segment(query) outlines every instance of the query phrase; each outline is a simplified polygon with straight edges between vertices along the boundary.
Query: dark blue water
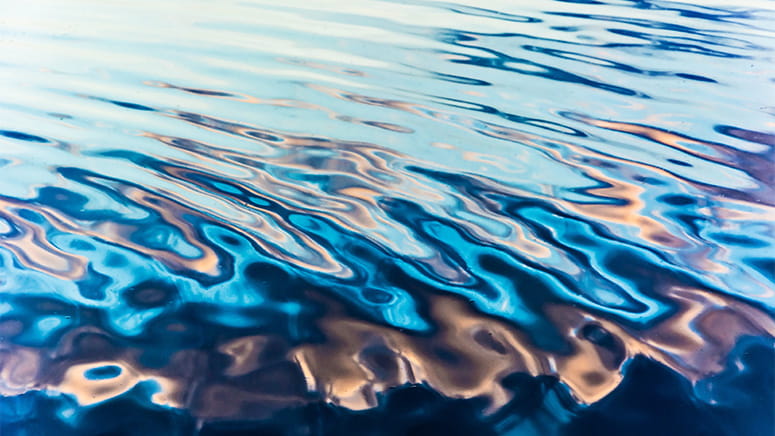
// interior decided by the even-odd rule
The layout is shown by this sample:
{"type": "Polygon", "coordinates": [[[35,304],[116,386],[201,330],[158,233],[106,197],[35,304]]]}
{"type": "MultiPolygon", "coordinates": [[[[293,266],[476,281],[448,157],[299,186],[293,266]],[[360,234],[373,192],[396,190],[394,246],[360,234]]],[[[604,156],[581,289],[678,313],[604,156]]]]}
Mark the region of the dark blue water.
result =
{"type": "Polygon", "coordinates": [[[760,435],[775,434],[775,238],[775,152],[775,8],[771,1],[486,1],[463,3],[429,1],[54,1],[4,2],[0,35],[0,435],[211,435],[215,434],[374,435],[760,435]]]}

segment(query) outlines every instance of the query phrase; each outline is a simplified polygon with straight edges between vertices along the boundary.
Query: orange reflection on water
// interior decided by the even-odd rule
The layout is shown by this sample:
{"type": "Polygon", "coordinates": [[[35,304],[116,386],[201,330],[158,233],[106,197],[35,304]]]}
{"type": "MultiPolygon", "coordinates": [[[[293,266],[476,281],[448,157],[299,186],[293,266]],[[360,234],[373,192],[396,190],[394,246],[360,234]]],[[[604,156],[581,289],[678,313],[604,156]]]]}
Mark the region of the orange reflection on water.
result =
{"type": "Polygon", "coordinates": [[[211,350],[185,349],[174,353],[164,367],[146,370],[139,362],[140,348],[73,348],[74,340],[84,334],[101,334],[97,328],[78,328],[66,334],[55,348],[48,350],[7,344],[0,346],[0,390],[7,395],[46,388],[72,395],[83,405],[106,401],[149,379],[160,386],[151,401],[173,407],[187,409],[201,418],[253,418],[319,398],[357,411],[377,406],[377,394],[407,383],[424,383],[450,398],[486,397],[491,401],[488,410],[494,411],[509,401],[512,395],[500,382],[511,373],[558,376],[578,401],[589,404],[601,400],[621,383],[623,363],[639,354],[655,359],[695,383],[724,369],[726,356],[743,335],[775,337],[775,322],[767,314],[743,302],[697,289],[670,287],[664,293],[679,302],[678,311],[660,323],[642,330],[626,328],[614,321],[568,305],[554,304],[545,308],[545,315],[568,346],[568,351],[548,351],[536,346],[527,331],[474,310],[464,299],[445,295],[430,296],[430,320],[436,328],[433,335],[414,334],[375,324],[345,314],[344,306],[326,297],[310,294],[308,298],[323,298],[329,313],[317,322],[326,341],[292,346],[271,335],[252,335],[225,340],[211,350]],[[84,376],[89,370],[109,365],[121,367],[120,373],[97,381],[84,376]],[[215,374],[209,369],[225,356],[230,360],[222,373],[215,374]],[[581,332],[591,327],[598,333],[590,337],[581,332]]]}
{"type": "Polygon", "coordinates": [[[18,210],[33,210],[46,218],[46,223],[59,231],[70,232],[73,228],[67,223],[68,219],[58,212],[47,207],[19,201],[11,201],[7,199],[0,199],[0,210],[4,211],[8,220],[13,215],[12,221],[21,229],[20,235],[15,237],[0,236],[0,245],[10,250],[24,267],[67,280],[78,280],[85,274],[88,259],[82,256],[67,252],[53,244],[50,240],[45,227],[37,223],[32,223],[18,216],[18,210]]]}

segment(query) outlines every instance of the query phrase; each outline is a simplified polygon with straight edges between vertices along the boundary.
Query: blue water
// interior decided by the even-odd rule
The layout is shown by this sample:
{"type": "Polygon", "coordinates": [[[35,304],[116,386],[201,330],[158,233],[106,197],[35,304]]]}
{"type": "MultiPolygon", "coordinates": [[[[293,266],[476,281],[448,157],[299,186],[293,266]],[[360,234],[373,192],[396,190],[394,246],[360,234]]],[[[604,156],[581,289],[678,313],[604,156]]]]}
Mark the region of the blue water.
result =
{"type": "Polygon", "coordinates": [[[0,426],[1,435],[385,434],[636,435],[775,435],[775,277],[775,170],[775,6],[766,0],[679,2],[670,1],[492,0],[459,3],[435,1],[122,1],[110,2],[36,0],[4,3],[0,29],[0,426]]]}

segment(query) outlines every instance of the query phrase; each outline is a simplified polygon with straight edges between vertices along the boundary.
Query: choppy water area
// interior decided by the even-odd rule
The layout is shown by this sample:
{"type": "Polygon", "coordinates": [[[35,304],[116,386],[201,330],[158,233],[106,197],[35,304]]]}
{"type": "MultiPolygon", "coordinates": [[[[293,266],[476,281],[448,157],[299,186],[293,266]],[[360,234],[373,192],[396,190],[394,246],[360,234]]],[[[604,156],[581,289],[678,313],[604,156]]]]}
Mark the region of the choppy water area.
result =
{"type": "Polygon", "coordinates": [[[775,144],[775,14],[772,1],[699,2],[645,1],[284,1],[37,1],[3,3],[0,33],[0,431],[3,435],[78,434],[537,434],[773,434],[774,257],[773,252],[773,148],[775,144]]]}

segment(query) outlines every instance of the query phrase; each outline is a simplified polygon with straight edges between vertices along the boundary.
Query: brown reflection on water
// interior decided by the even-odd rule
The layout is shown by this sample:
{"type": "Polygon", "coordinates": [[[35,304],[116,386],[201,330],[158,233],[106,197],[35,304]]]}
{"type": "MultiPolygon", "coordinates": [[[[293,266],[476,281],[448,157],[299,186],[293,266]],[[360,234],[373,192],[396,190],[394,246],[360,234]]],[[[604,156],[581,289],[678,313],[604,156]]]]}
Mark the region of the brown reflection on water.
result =
{"type": "MultiPolygon", "coordinates": [[[[185,257],[171,249],[155,249],[144,244],[133,241],[132,234],[141,229],[143,225],[139,224],[103,220],[86,223],[79,221],[52,207],[40,204],[17,202],[0,199],[0,209],[9,210],[31,209],[43,216],[47,224],[62,233],[86,236],[99,240],[120,245],[151,256],[175,270],[183,269],[215,275],[219,272],[219,261],[213,249],[195,235],[195,230],[184,215],[202,215],[200,213],[169,199],[151,192],[130,187],[121,187],[122,194],[136,203],[159,214],[166,222],[182,232],[185,243],[199,251],[199,255],[192,257],[185,257]]],[[[21,236],[13,238],[4,237],[0,240],[0,244],[11,249],[25,266],[53,276],[69,280],[77,280],[84,277],[89,260],[85,257],[67,252],[53,245],[46,233],[45,226],[38,223],[29,223],[19,218],[13,221],[22,229],[21,236]]]]}
{"type": "Polygon", "coordinates": [[[499,384],[508,374],[554,375],[569,387],[575,398],[582,403],[595,403],[617,387],[622,378],[622,364],[639,353],[663,363],[694,383],[723,370],[726,356],[742,335],[775,336],[775,324],[766,314],[742,302],[696,289],[675,287],[665,291],[680,304],[677,314],[641,332],[571,306],[553,305],[545,308],[546,315],[568,345],[567,352],[550,352],[535,346],[526,332],[506,322],[474,311],[465,300],[445,295],[432,296],[430,320],[437,329],[433,335],[416,334],[373,324],[346,314],[343,306],[324,297],[329,313],[318,321],[326,340],[320,343],[291,346],[282,338],[264,334],[240,337],[221,342],[214,350],[184,349],[173,354],[166,365],[158,369],[145,368],[138,362],[142,349],[117,347],[98,328],[76,328],[65,335],[54,349],[36,349],[0,342],[0,394],[9,395],[31,390],[49,389],[73,395],[81,405],[95,404],[125,392],[141,381],[154,380],[158,386],[153,402],[179,408],[187,408],[201,419],[256,418],[268,416],[275,410],[319,399],[358,411],[377,406],[377,394],[407,383],[424,383],[450,398],[488,397],[492,412],[510,400],[510,393],[499,384]],[[84,376],[88,370],[111,364],[122,368],[119,376],[94,381],[84,376]],[[229,362],[222,371],[212,372],[224,358],[229,362]]]}
{"type": "Polygon", "coordinates": [[[46,228],[38,223],[30,221],[19,216],[19,212],[23,210],[32,210],[42,215],[50,226],[59,231],[64,231],[71,226],[71,220],[56,211],[41,206],[14,200],[0,198],[0,210],[5,218],[19,228],[19,235],[14,237],[4,236],[0,237],[0,245],[13,252],[19,262],[27,268],[38,271],[67,280],[78,280],[84,276],[88,263],[88,259],[82,256],[67,252],[53,244],[49,238],[46,228]]]}
{"type": "MultiPolygon", "coordinates": [[[[602,188],[588,189],[587,193],[614,200],[624,200],[623,204],[590,204],[565,200],[550,190],[543,196],[539,194],[527,194],[540,198],[545,198],[583,216],[611,223],[627,225],[639,229],[639,236],[649,242],[657,245],[675,248],[684,246],[683,241],[675,236],[658,220],[643,213],[644,202],[640,197],[646,188],[606,174],[586,162],[577,162],[567,156],[583,157],[612,165],[626,164],[654,171],[665,177],[675,177],[669,173],[658,168],[608,155],[571,143],[555,139],[549,140],[541,136],[512,128],[472,119],[453,122],[443,113],[406,102],[380,99],[319,85],[308,85],[310,88],[340,99],[355,101],[364,104],[395,109],[413,114],[423,118],[430,118],[457,128],[475,131],[483,135],[508,141],[539,150],[566,166],[571,167],[597,181],[610,186],[602,188]]],[[[480,153],[463,152],[462,159],[483,162],[495,162],[502,161],[502,157],[490,156],[480,153]]]]}
{"type": "MultiPolygon", "coordinates": [[[[474,200],[454,192],[444,192],[406,169],[410,165],[433,167],[427,162],[421,162],[401,153],[372,144],[291,134],[198,114],[172,112],[168,115],[209,130],[234,135],[269,146],[266,150],[250,152],[150,133],[146,135],[213,164],[212,168],[227,164],[248,174],[238,180],[241,188],[255,195],[267,195],[290,210],[322,216],[347,230],[356,231],[395,249],[395,232],[403,232],[403,248],[420,246],[413,236],[391,222],[376,203],[381,198],[423,199],[425,204],[442,204],[452,196],[468,214],[507,230],[496,235],[469,218],[447,208],[444,213],[457,225],[485,241],[496,240],[530,256],[542,258],[550,256],[552,249],[521,225],[499,211],[499,205],[474,200]],[[326,190],[288,181],[286,173],[295,171],[310,176],[326,177],[330,184],[326,190]],[[268,165],[274,170],[257,170],[268,165]],[[325,155],[316,150],[327,150],[325,155]]],[[[549,185],[541,193],[531,192],[471,174],[465,175],[481,186],[503,194],[547,201],[585,218],[634,228],[642,239],[657,246],[675,248],[684,247],[686,242],[671,233],[657,217],[651,217],[645,210],[644,187],[610,176],[586,163],[569,159],[554,146],[547,145],[545,138],[501,126],[479,123],[486,126],[480,133],[525,145],[542,151],[606,187],[586,189],[588,195],[599,197],[601,202],[588,203],[566,200],[549,185]]],[[[314,88],[344,98],[356,98],[372,105],[385,106],[429,117],[415,106],[395,101],[381,101],[331,88],[320,89],[316,84],[314,88]]],[[[585,156],[614,164],[621,164],[614,159],[569,143],[552,141],[577,156],[585,156]]],[[[243,203],[234,202],[226,217],[219,209],[210,212],[233,222],[233,213],[242,209],[245,216],[272,215],[243,203]]],[[[322,270],[335,271],[336,261],[312,241],[305,241],[304,250],[310,250],[318,260],[328,258],[328,263],[322,270]]],[[[420,261],[440,275],[454,281],[460,279],[460,273],[450,274],[449,267],[428,257],[420,261]]],[[[265,229],[256,234],[259,245],[270,252],[279,252],[277,241],[272,241],[272,232],[265,229]]],[[[180,162],[178,167],[216,176],[205,164],[180,162]]],[[[304,240],[305,236],[276,216],[271,221],[288,233],[304,240]]],[[[207,190],[170,167],[169,172],[189,185],[187,189],[207,190]]],[[[294,259],[309,268],[318,270],[322,267],[303,259],[294,259]]],[[[478,160],[487,159],[484,154],[464,155],[478,160]]],[[[227,194],[219,193],[219,199],[228,198],[227,194]]]]}
{"type": "MultiPolygon", "coordinates": [[[[346,311],[341,303],[323,297],[327,311],[316,323],[326,341],[292,346],[279,337],[256,335],[225,339],[210,349],[184,349],[173,354],[162,368],[150,369],[141,365],[142,346],[118,347],[98,344],[108,334],[94,327],[67,332],[55,347],[38,349],[0,341],[0,394],[14,394],[28,390],[49,389],[73,395],[80,404],[89,405],[108,400],[147,380],[160,386],[152,401],[189,410],[202,419],[263,417],[278,409],[319,399],[359,411],[377,405],[377,394],[406,383],[424,383],[450,398],[489,397],[493,411],[511,399],[500,382],[511,373],[557,376],[581,403],[594,403],[610,393],[622,380],[622,365],[636,354],[650,356],[695,382],[723,370],[724,358],[742,335],[774,336],[775,326],[768,315],[738,300],[702,290],[675,286],[656,290],[679,307],[674,315],[642,331],[575,306],[555,304],[543,308],[547,321],[565,341],[567,351],[551,352],[536,346],[527,330],[476,311],[466,300],[440,295],[428,297],[433,335],[415,334],[362,320],[346,311]],[[96,381],[85,377],[86,371],[108,365],[120,367],[120,375],[96,381]]],[[[225,133],[268,146],[260,151],[244,151],[148,132],[146,136],[186,153],[193,161],[167,159],[157,168],[172,185],[147,189],[124,185],[115,188],[122,196],[181,232],[181,240],[198,251],[197,256],[185,256],[172,249],[155,249],[131,239],[143,223],[102,221],[86,225],[49,206],[2,200],[0,210],[34,209],[59,232],[90,236],[158,259],[174,270],[184,269],[217,275],[220,267],[217,254],[198,234],[190,217],[206,220],[214,216],[221,225],[247,237],[277,259],[315,271],[347,277],[350,272],[330,252],[280,214],[220,193],[208,209],[192,209],[185,197],[206,194],[210,188],[196,177],[230,181],[247,195],[270,198],[291,213],[319,216],[389,247],[402,243],[407,250],[419,245],[408,230],[392,221],[378,203],[385,198],[419,200],[430,209],[452,197],[468,216],[443,216],[482,241],[512,247],[517,253],[540,257],[552,256],[552,247],[505,213],[498,202],[443,190],[406,169],[410,165],[434,168],[407,155],[371,144],[286,133],[193,113],[169,111],[168,116],[218,133],[225,133]],[[293,171],[332,179],[327,191],[292,181],[283,175],[293,171]],[[503,226],[505,234],[495,234],[473,221],[470,216],[503,226]],[[214,167],[239,173],[240,177],[218,175],[214,167]]],[[[551,185],[536,193],[472,174],[464,175],[481,190],[498,195],[542,200],[591,221],[625,225],[638,231],[641,239],[667,249],[682,248],[686,242],[675,236],[655,217],[646,216],[645,188],[569,158],[545,142],[547,138],[484,122],[480,133],[542,150],[604,186],[585,189],[587,194],[606,200],[622,200],[613,204],[587,204],[563,199],[551,185]]],[[[54,247],[42,226],[14,218],[23,236],[1,240],[26,267],[71,280],[82,278],[89,260],[54,247]]],[[[449,283],[466,282],[468,273],[445,262],[439,252],[424,253],[415,261],[426,265],[449,283]]],[[[341,98],[432,117],[413,104],[309,86],[341,98]]],[[[717,207],[713,212],[724,219],[762,221],[771,209],[730,199],[739,209],[717,207]]],[[[677,147],[687,139],[615,124],[604,124],[599,127],[620,129],[677,147]]],[[[573,155],[618,164],[626,162],[570,144],[552,141],[573,155]]],[[[10,338],[19,334],[24,326],[12,319],[0,325],[10,338]]],[[[692,263],[704,271],[724,271],[699,257],[692,263]]],[[[462,157],[481,163],[494,162],[486,154],[466,154],[462,157]]],[[[206,91],[218,98],[232,98],[226,93],[206,91]]],[[[626,161],[637,169],[649,166],[626,161]]],[[[458,125],[472,130],[473,122],[458,125]]],[[[272,100],[273,105],[296,104],[272,100]]],[[[201,95],[206,90],[184,89],[201,95]]]]}

